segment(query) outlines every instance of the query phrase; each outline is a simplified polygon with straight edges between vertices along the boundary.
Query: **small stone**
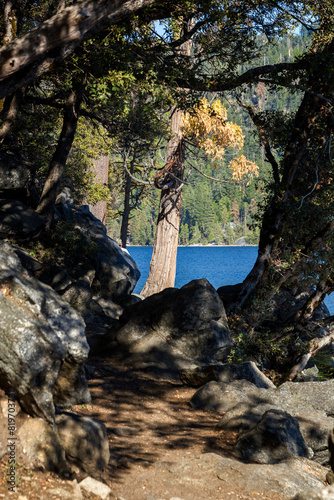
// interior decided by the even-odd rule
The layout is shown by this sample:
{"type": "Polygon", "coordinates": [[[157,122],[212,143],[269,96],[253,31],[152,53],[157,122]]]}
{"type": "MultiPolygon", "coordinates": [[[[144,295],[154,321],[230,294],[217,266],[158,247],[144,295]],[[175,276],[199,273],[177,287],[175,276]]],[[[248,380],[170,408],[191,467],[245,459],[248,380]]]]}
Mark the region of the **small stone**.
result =
{"type": "Polygon", "coordinates": [[[131,427],[127,426],[119,426],[121,427],[116,427],[112,429],[113,434],[114,434],[121,437],[129,436],[137,434],[137,430],[131,427]]]}
{"type": "Polygon", "coordinates": [[[51,496],[52,495],[57,496],[57,498],[67,499],[74,500],[74,498],[77,498],[70,492],[69,491],[62,488],[53,488],[55,489],[51,489],[47,490],[47,494],[51,496]]]}
{"type": "Polygon", "coordinates": [[[92,493],[104,500],[108,499],[109,495],[111,494],[111,490],[107,485],[96,480],[89,476],[79,483],[80,488],[85,490],[87,492],[92,493]]]}

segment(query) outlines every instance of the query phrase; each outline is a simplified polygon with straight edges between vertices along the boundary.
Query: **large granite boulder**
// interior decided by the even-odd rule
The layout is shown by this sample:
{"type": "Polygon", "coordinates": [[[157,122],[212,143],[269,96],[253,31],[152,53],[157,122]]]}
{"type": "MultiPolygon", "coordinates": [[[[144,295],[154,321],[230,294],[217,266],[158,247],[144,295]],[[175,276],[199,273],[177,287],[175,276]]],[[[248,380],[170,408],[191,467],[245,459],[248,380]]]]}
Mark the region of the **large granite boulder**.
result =
{"type": "Polygon", "coordinates": [[[90,402],[90,397],[83,368],[88,355],[89,349],[85,335],[85,325],[80,315],[52,289],[29,275],[10,246],[0,240],[0,313],[1,317],[0,330],[0,387],[14,392],[24,411],[31,415],[41,417],[54,424],[55,406],[63,407],[90,402]]]}
{"type": "Polygon", "coordinates": [[[18,200],[0,199],[0,238],[12,236],[18,239],[22,239],[36,233],[45,225],[46,221],[45,217],[37,213],[30,207],[18,200]]]}
{"type": "MultiPolygon", "coordinates": [[[[94,217],[86,206],[76,209],[68,203],[61,202],[57,207],[63,220],[70,219],[73,223],[73,229],[81,234],[96,247],[90,258],[95,271],[94,279],[98,284],[98,294],[104,298],[109,299],[117,303],[121,303],[127,299],[134,289],[138,280],[140,277],[140,273],[136,264],[127,251],[120,248],[116,242],[107,236],[105,226],[95,217],[94,217]]],[[[80,262],[80,255],[78,259],[80,262]]]]}
{"type": "Polygon", "coordinates": [[[214,411],[221,413],[229,412],[238,404],[244,403],[244,410],[249,412],[255,406],[270,404],[275,405],[269,390],[262,388],[258,388],[250,382],[245,380],[236,380],[230,383],[212,381],[206,384],[196,391],[192,397],[190,402],[193,407],[207,411],[214,411]]]}
{"type": "Polygon", "coordinates": [[[192,281],[180,289],[166,289],[143,300],[126,309],[115,328],[105,337],[101,341],[101,352],[106,354],[119,348],[129,357],[143,361],[165,362],[166,367],[178,369],[182,367],[182,360],[189,360],[198,362],[225,361],[232,346],[227,319],[223,305],[216,291],[206,279],[192,281]]]}
{"type": "MultiPolygon", "coordinates": [[[[272,317],[279,322],[283,322],[294,315],[305,303],[309,297],[312,291],[310,288],[308,291],[296,292],[298,291],[293,292],[285,289],[280,289],[279,293],[272,297],[270,299],[272,310],[272,317]]],[[[217,291],[227,310],[232,304],[235,303],[242,289],[242,283],[238,283],[240,284],[223,286],[217,289],[217,291]]],[[[313,318],[315,321],[329,316],[330,314],[326,305],[322,302],[314,313],[313,318]]]]}
{"type": "Polygon", "coordinates": [[[253,383],[258,387],[263,388],[275,388],[274,383],[267,377],[259,369],[253,361],[237,364],[223,363],[225,364],[214,364],[198,366],[193,366],[180,370],[179,375],[180,378],[183,383],[192,387],[200,387],[204,385],[208,382],[213,381],[228,383],[237,380],[247,380],[253,383]]]}
{"type": "MultiPolygon", "coordinates": [[[[218,498],[239,499],[261,498],[280,499],[290,499],[298,493],[308,488],[323,488],[323,479],[326,474],[326,469],[306,458],[298,457],[290,458],[274,465],[270,464],[249,464],[214,453],[206,453],[174,462],[170,462],[170,456],[164,457],[153,465],[151,473],[156,475],[159,480],[158,484],[163,486],[170,491],[180,492],[183,486],[194,485],[196,491],[205,492],[201,498],[214,499],[218,498]]],[[[159,492],[150,490],[160,499],[159,492]]]]}
{"type": "Polygon", "coordinates": [[[308,412],[316,410],[325,412],[326,416],[334,416],[334,379],[324,381],[296,382],[286,382],[278,387],[275,396],[284,403],[290,412],[297,413],[303,411],[308,412]]]}
{"type": "Polygon", "coordinates": [[[240,435],[235,448],[244,460],[260,463],[272,464],[280,462],[294,456],[298,456],[308,458],[312,458],[313,454],[312,450],[308,448],[303,438],[299,428],[298,420],[282,410],[268,410],[264,414],[258,424],[240,435]]]}
{"type": "Polygon", "coordinates": [[[269,411],[286,412],[298,421],[300,431],[307,446],[313,450],[313,459],[323,465],[328,465],[329,461],[328,442],[329,431],[334,427],[333,406],[334,380],[318,382],[286,382],[278,388],[259,388],[247,380],[235,380],[229,383],[214,381],[209,382],[196,391],[191,400],[192,407],[224,414],[217,427],[224,430],[231,430],[242,434],[250,431],[260,424],[264,414],[269,411]]]}
{"type": "Polygon", "coordinates": [[[1,150],[0,153],[0,197],[14,194],[23,196],[24,198],[27,194],[27,192],[31,190],[35,175],[35,170],[30,162],[29,162],[21,155],[16,152],[6,151],[1,150]]]}
{"type": "Polygon", "coordinates": [[[275,384],[261,371],[253,361],[250,361],[239,364],[229,364],[227,363],[221,366],[217,366],[215,370],[216,372],[216,378],[218,382],[228,383],[237,380],[246,380],[261,388],[267,389],[271,388],[275,388],[275,384]]]}
{"type": "Polygon", "coordinates": [[[106,428],[103,423],[89,417],[76,415],[66,412],[56,416],[56,423],[61,442],[64,447],[66,453],[66,457],[69,461],[88,473],[94,475],[100,475],[107,466],[109,461],[110,456],[107,432],[106,428]]]}
{"type": "Polygon", "coordinates": [[[334,486],[332,485],[330,486],[326,486],[314,488],[307,488],[303,491],[294,496],[292,500],[334,500],[334,486]]]}

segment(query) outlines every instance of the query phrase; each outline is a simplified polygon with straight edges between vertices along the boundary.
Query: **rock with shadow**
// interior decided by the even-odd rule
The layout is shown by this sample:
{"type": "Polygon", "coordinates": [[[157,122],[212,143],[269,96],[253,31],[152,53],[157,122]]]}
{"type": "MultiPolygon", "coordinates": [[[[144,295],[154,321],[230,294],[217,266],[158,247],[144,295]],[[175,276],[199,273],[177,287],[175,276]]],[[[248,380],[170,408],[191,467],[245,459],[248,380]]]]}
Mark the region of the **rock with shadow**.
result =
{"type": "Polygon", "coordinates": [[[111,332],[102,338],[99,345],[94,346],[94,351],[106,355],[117,352],[123,353],[124,357],[139,366],[155,366],[168,371],[178,373],[179,369],[195,362],[199,364],[203,363],[225,361],[232,345],[224,307],[216,291],[206,279],[192,281],[180,289],[169,288],[127,308],[111,332]]]}
{"type": "MultiPolygon", "coordinates": [[[[76,208],[67,202],[59,201],[57,206],[60,216],[63,221],[72,221],[74,225],[74,229],[95,246],[95,250],[91,255],[89,260],[95,271],[94,279],[98,284],[98,295],[104,298],[115,302],[122,305],[122,302],[126,302],[134,289],[138,280],[140,277],[140,273],[136,264],[128,252],[121,249],[117,243],[108,236],[104,224],[91,214],[87,206],[76,208]]],[[[83,280],[83,275],[78,278],[83,280]]]]}
{"type": "Polygon", "coordinates": [[[299,493],[290,500],[333,500],[334,498],[334,486],[330,485],[332,486],[326,486],[315,488],[309,488],[299,493]]]}
{"type": "Polygon", "coordinates": [[[110,456],[107,432],[106,428],[103,423],[89,417],[72,414],[67,411],[56,416],[56,423],[61,443],[65,450],[66,458],[70,463],[75,465],[89,474],[94,476],[101,474],[108,464],[110,456]]]}
{"type": "MultiPolygon", "coordinates": [[[[323,465],[327,466],[329,462],[328,443],[328,435],[334,424],[333,413],[333,390],[334,384],[332,380],[319,382],[286,382],[278,388],[270,388],[266,389],[258,387],[248,380],[235,380],[229,383],[214,381],[209,382],[196,391],[191,400],[192,407],[224,414],[218,424],[219,429],[237,432],[241,436],[254,431],[259,425],[262,429],[261,419],[269,412],[285,413],[298,422],[299,432],[306,444],[307,449],[312,449],[312,459],[323,465]]],[[[258,451],[249,452],[255,457],[264,453],[262,446],[265,440],[258,439],[252,440],[252,447],[258,451]]],[[[301,449],[296,446],[291,448],[299,455],[301,449]]],[[[280,437],[289,436],[288,432],[280,432],[280,437]]],[[[249,460],[253,459],[249,456],[249,460]]]]}
{"type": "Polygon", "coordinates": [[[33,416],[41,417],[53,426],[56,406],[61,407],[90,402],[90,396],[83,367],[88,356],[89,348],[85,334],[85,325],[80,315],[51,288],[32,277],[22,266],[20,261],[10,245],[0,241],[0,312],[1,316],[0,337],[0,388],[14,392],[24,411],[33,416]]]}
{"type": "Polygon", "coordinates": [[[313,452],[306,444],[299,428],[298,420],[282,410],[272,409],[265,412],[258,423],[249,430],[239,435],[235,449],[244,460],[251,461],[259,463],[274,464],[295,456],[308,458],[312,458],[313,452]]]}
{"type": "Polygon", "coordinates": [[[228,383],[237,380],[247,380],[260,388],[275,388],[274,383],[267,377],[259,369],[253,361],[237,364],[232,364],[228,363],[222,364],[214,364],[199,366],[192,366],[188,368],[180,370],[179,376],[181,381],[186,385],[193,387],[200,387],[204,385],[208,382],[213,381],[228,383]]]}
{"type": "Polygon", "coordinates": [[[45,217],[37,213],[31,208],[23,202],[16,200],[4,199],[0,199],[0,237],[4,238],[12,236],[18,239],[25,239],[37,233],[45,225],[46,221],[45,217]]]}

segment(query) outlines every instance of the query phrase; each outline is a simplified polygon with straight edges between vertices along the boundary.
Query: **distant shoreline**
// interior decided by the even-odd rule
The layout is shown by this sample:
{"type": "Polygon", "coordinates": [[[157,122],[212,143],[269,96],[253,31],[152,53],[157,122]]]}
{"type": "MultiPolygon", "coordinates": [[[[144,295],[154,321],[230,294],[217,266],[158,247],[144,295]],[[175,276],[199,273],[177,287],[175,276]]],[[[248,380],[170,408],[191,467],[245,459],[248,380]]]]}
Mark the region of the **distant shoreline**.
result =
{"type": "MultiPolygon", "coordinates": [[[[258,247],[258,245],[224,245],[204,244],[200,244],[196,245],[178,245],[178,248],[207,248],[205,247],[214,248],[230,248],[232,247],[236,248],[251,247],[258,247]]],[[[127,248],[132,248],[130,247],[139,248],[151,248],[154,246],[152,245],[127,245],[126,249],[127,248]]]]}

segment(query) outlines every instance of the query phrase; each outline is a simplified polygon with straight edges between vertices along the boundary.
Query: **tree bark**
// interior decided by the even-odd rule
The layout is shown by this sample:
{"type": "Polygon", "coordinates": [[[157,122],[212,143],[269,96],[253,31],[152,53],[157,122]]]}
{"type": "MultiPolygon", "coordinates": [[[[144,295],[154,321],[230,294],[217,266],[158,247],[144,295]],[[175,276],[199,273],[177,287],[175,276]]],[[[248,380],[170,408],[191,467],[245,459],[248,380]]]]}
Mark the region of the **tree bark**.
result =
{"type": "Polygon", "coordinates": [[[177,250],[181,212],[182,188],[182,182],[184,171],[184,161],[185,147],[180,130],[183,112],[179,110],[175,110],[172,117],[172,130],[175,134],[173,138],[169,141],[167,151],[167,162],[174,160],[172,169],[168,172],[163,181],[160,201],[159,212],[153,247],[153,252],[150,267],[149,275],[141,294],[145,297],[159,292],[168,287],[173,287],[175,282],[177,250]]]}
{"type": "MultiPolygon", "coordinates": [[[[127,242],[129,222],[129,218],[131,209],[130,204],[131,186],[132,180],[129,174],[125,168],[124,171],[125,178],[124,199],[124,206],[122,218],[121,229],[120,233],[121,241],[122,248],[126,248],[127,242]]],[[[130,172],[133,173],[133,162],[131,162],[130,168],[130,172]]],[[[126,162],[127,160],[127,156],[124,160],[126,162]]]]}
{"type": "Polygon", "coordinates": [[[14,123],[18,113],[20,105],[23,96],[21,88],[12,95],[6,98],[5,100],[3,112],[7,112],[6,116],[0,128],[0,142],[1,144],[9,132],[14,123]]]}
{"type": "Polygon", "coordinates": [[[324,347],[329,344],[334,342],[334,331],[330,331],[329,334],[323,337],[313,339],[310,344],[310,348],[309,352],[303,355],[299,358],[294,366],[293,366],[285,379],[290,381],[294,380],[297,375],[305,368],[309,360],[313,357],[324,347]]]}
{"type": "Polygon", "coordinates": [[[272,256],[279,244],[281,233],[282,220],[284,220],[284,205],[292,194],[297,171],[301,164],[303,157],[307,151],[308,142],[312,136],[314,123],[317,119],[321,119],[321,115],[323,110],[323,103],[317,95],[306,92],[295,118],[295,127],[292,132],[286,148],[283,160],[283,171],[282,178],[278,187],[279,194],[274,195],[273,199],[269,205],[263,219],[260,236],[258,256],[253,268],[244,281],[240,294],[233,308],[241,307],[245,305],[257,288],[262,287],[265,283],[267,276],[267,271],[271,263],[272,256]]]}
{"type": "Polygon", "coordinates": [[[82,84],[77,92],[74,88],[69,94],[65,106],[63,124],[62,129],[55,152],[51,161],[50,166],[39,204],[36,211],[41,214],[46,216],[48,221],[47,228],[49,228],[53,217],[55,201],[59,190],[61,180],[65,167],[68,156],[72,146],[76,131],[83,90],[82,84]]]}
{"type": "MultiPolygon", "coordinates": [[[[108,185],[109,163],[109,154],[93,160],[93,165],[92,170],[95,174],[95,178],[94,182],[101,184],[108,185]]],[[[107,208],[107,201],[99,201],[94,205],[89,204],[89,208],[92,214],[97,218],[104,224],[106,224],[107,208]]]]}
{"type": "Polygon", "coordinates": [[[155,0],[135,0],[130,2],[126,0],[103,0],[99,1],[87,0],[70,6],[62,10],[33,30],[9,43],[0,49],[0,99],[12,93],[19,88],[30,83],[50,68],[53,63],[61,60],[73,53],[75,49],[82,41],[95,35],[108,26],[115,23],[152,4],[155,0]]]}

